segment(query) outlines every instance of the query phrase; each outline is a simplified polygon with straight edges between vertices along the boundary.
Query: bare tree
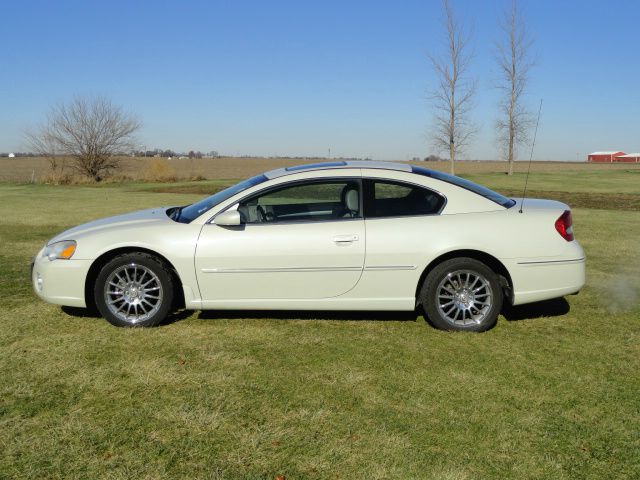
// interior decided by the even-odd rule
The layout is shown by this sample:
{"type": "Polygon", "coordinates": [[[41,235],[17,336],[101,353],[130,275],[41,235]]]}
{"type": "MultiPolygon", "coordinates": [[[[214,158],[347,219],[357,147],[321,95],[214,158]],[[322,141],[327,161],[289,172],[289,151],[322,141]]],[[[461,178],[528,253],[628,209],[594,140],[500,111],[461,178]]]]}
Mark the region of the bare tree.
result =
{"type": "Polygon", "coordinates": [[[36,153],[45,158],[48,162],[52,175],[57,178],[61,177],[64,173],[66,166],[65,158],[61,154],[56,143],[48,136],[40,134],[41,130],[34,130],[26,133],[27,138],[34,153],[36,153]]]}
{"type": "MultiPolygon", "coordinates": [[[[135,146],[133,135],[142,125],[136,118],[126,113],[108,99],[100,97],[94,98],[76,98],[67,104],[60,104],[51,108],[45,124],[26,134],[28,140],[35,151],[51,159],[57,158],[61,155],[71,157],[73,167],[76,171],[93,179],[98,182],[119,166],[118,156],[130,152],[135,146]]],[[[53,168],[57,164],[54,159],[53,168]]]]}
{"type": "Polygon", "coordinates": [[[435,109],[432,136],[433,145],[439,152],[448,151],[449,155],[451,174],[455,173],[454,165],[458,154],[464,150],[476,132],[476,128],[470,120],[469,115],[473,105],[473,100],[476,90],[476,81],[468,75],[473,53],[470,46],[471,35],[458,20],[455,16],[449,0],[443,0],[443,4],[447,42],[446,52],[441,56],[430,55],[431,62],[438,80],[438,85],[431,95],[432,104],[435,109]]]}
{"type": "Polygon", "coordinates": [[[517,0],[512,0],[511,7],[504,14],[501,24],[501,29],[504,35],[503,41],[497,44],[497,60],[499,72],[498,87],[502,94],[499,104],[499,118],[496,123],[499,142],[508,163],[507,175],[513,175],[513,164],[516,157],[518,146],[527,143],[529,130],[532,125],[533,117],[523,103],[524,94],[528,83],[530,70],[533,65],[530,55],[532,41],[529,36],[517,0]]]}

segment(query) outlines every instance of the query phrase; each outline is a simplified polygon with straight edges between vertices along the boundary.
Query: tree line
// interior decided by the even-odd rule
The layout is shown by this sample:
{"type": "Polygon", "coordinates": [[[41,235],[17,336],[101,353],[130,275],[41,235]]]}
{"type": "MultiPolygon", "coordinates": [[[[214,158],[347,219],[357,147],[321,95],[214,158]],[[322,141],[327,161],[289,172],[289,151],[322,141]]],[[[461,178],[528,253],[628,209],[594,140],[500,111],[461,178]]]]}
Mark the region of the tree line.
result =
{"type": "Polygon", "coordinates": [[[134,150],[131,155],[135,157],[148,157],[177,158],[188,158],[192,159],[213,158],[219,157],[219,153],[216,151],[211,151],[204,153],[198,150],[198,151],[191,150],[187,152],[177,152],[170,149],[161,149],[157,148],[152,150],[134,150]]]}

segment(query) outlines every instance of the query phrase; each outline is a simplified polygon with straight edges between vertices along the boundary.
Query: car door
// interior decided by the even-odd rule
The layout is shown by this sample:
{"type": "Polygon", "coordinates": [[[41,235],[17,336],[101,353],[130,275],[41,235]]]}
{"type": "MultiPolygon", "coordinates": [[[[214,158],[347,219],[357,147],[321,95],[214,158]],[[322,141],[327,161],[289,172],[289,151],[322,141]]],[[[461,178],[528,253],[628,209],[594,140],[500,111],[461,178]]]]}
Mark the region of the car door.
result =
{"type": "Polygon", "coordinates": [[[443,218],[439,214],[445,203],[445,198],[438,193],[421,186],[395,180],[376,178],[365,179],[364,198],[367,238],[366,264],[363,277],[359,286],[374,297],[403,298],[414,297],[419,278],[426,264],[435,252],[441,249],[441,230],[443,218]]]}
{"type": "Polygon", "coordinates": [[[261,299],[319,299],[339,296],[350,290],[358,283],[364,266],[365,246],[365,230],[362,216],[361,183],[360,178],[340,178],[292,182],[260,192],[242,200],[231,208],[238,208],[242,221],[242,225],[230,227],[217,225],[212,221],[204,225],[199,238],[195,258],[195,268],[204,305],[224,300],[261,299]]]}

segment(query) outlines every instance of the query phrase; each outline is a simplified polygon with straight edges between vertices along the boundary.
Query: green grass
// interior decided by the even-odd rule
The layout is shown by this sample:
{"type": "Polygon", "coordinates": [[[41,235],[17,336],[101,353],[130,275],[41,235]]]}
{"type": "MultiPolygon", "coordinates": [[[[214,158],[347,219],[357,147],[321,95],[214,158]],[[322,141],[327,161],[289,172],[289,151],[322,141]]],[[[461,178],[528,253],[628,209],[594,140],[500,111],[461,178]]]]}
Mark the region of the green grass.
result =
{"type": "MultiPolygon", "coordinates": [[[[583,164],[581,169],[553,172],[535,172],[530,174],[527,188],[533,190],[598,193],[611,194],[617,193],[640,195],[640,169],[633,166],[626,170],[597,170],[589,171],[583,164]]],[[[471,175],[462,175],[466,178],[486,185],[497,190],[504,189],[516,189],[521,193],[525,183],[526,173],[516,173],[510,176],[497,172],[471,175]]]]}
{"type": "MultiPolygon", "coordinates": [[[[530,175],[527,185],[526,196],[530,198],[546,198],[561,201],[575,208],[621,210],[640,211],[640,169],[631,169],[627,171],[591,171],[585,170],[550,173],[544,172],[535,172],[530,175]]],[[[526,179],[526,174],[517,173],[512,176],[508,176],[503,173],[484,173],[486,174],[464,175],[464,177],[493,189],[510,197],[522,197],[526,179]]]]}
{"type": "MultiPolygon", "coordinates": [[[[157,205],[187,203],[201,197],[181,183],[179,193],[156,193],[176,186],[130,184],[95,187],[0,186],[0,437],[0,478],[276,478],[440,478],[447,479],[510,478],[524,479],[637,478],[640,474],[640,295],[639,284],[640,211],[574,209],[577,235],[588,254],[588,285],[580,294],[559,302],[518,310],[500,321],[492,331],[478,335],[443,333],[430,328],[422,319],[400,314],[231,314],[227,312],[186,313],[167,326],[151,330],[115,329],[102,320],[65,311],[36,299],[27,280],[29,259],[47,239],[63,229],[94,218],[157,205]]],[[[602,182],[616,189],[599,188],[595,179],[570,172],[536,179],[535,190],[639,195],[638,174],[599,173],[602,182]]],[[[495,188],[514,188],[519,179],[489,174],[478,179],[495,188]]],[[[197,182],[196,188],[220,188],[220,182],[197,182]]]]}

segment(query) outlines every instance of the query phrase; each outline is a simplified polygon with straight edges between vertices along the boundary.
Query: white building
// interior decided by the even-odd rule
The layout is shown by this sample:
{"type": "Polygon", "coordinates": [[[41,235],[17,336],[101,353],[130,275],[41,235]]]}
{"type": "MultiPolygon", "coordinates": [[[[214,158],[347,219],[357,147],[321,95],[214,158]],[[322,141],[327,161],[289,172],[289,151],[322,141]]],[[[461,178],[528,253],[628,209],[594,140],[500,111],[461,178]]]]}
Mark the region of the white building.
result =
{"type": "Polygon", "coordinates": [[[10,158],[15,158],[15,154],[13,153],[9,153],[8,156],[10,158]]]}

